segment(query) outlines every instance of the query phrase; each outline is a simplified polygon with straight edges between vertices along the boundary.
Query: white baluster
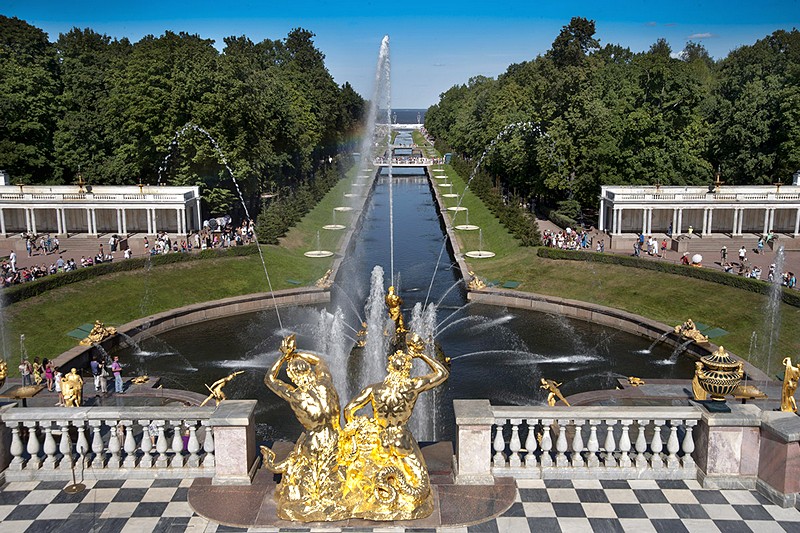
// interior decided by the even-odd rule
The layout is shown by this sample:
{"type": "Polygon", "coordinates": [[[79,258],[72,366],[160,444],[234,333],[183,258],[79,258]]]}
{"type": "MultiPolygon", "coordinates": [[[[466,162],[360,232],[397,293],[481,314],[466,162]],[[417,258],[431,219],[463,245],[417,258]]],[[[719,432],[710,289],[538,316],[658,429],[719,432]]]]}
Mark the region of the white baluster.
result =
{"type": "Polygon", "coordinates": [[[62,455],[58,465],[58,469],[70,470],[72,466],[72,462],[74,458],[72,454],[72,442],[69,434],[70,422],[68,421],[60,421],[59,424],[61,428],[61,435],[59,443],[59,453],[62,455]]]}
{"type": "Polygon", "coordinates": [[[119,424],[122,426],[122,430],[124,433],[123,447],[125,454],[123,462],[123,467],[127,469],[132,469],[136,467],[137,455],[137,445],[135,441],[133,429],[133,420],[121,420],[119,424]]]}
{"type": "Polygon", "coordinates": [[[183,458],[182,454],[183,446],[183,441],[181,433],[182,427],[182,421],[179,420],[175,421],[169,421],[173,429],[173,436],[171,444],[171,452],[174,454],[169,465],[174,468],[179,468],[183,466],[183,458]]]}
{"type": "Polygon", "coordinates": [[[638,428],[638,435],[635,444],[635,448],[637,453],[635,457],[635,464],[637,468],[646,468],[648,465],[646,455],[647,444],[645,436],[645,430],[648,420],[637,420],[638,428]]]}
{"type": "MultiPolygon", "coordinates": [[[[213,427],[210,426],[209,420],[203,420],[202,424],[205,430],[205,435],[203,444],[203,448],[205,452],[205,455],[203,459],[203,467],[208,468],[213,468],[215,465],[215,447],[213,431],[213,427]]],[[[189,445],[191,445],[191,439],[192,437],[191,428],[197,426],[193,421],[190,427],[190,438],[189,445]]],[[[198,445],[198,451],[199,449],[199,443],[198,445]]],[[[195,434],[195,439],[197,438],[195,434]]],[[[188,452],[188,445],[187,450],[188,452]]]]}
{"type": "Polygon", "coordinates": [[[633,421],[631,420],[621,420],[622,430],[619,445],[620,454],[619,459],[619,466],[625,468],[630,467],[632,464],[631,458],[629,453],[631,449],[631,442],[629,432],[629,428],[633,421]]]}
{"type": "Polygon", "coordinates": [[[654,427],[654,432],[651,440],[650,447],[652,453],[651,460],[651,467],[657,469],[664,468],[664,462],[661,453],[663,450],[663,442],[661,436],[661,431],[666,421],[657,419],[653,421],[654,427]]]}
{"type": "Polygon", "coordinates": [[[588,451],[587,460],[588,467],[599,467],[600,463],[597,452],[599,451],[599,442],[597,436],[597,425],[601,422],[598,420],[589,420],[590,428],[590,435],[586,447],[588,451]]]}
{"type": "Polygon", "coordinates": [[[586,421],[584,420],[574,420],[574,436],[572,440],[572,445],[571,466],[576,467],[585,467],[586,464],[583,455],[584,447],[584,443],[582,435],[582,428],[586,421]]]}
{"type": "Polygon", "coordinates": [[[519,435],[519,424],[521,423],[521,419],[510,419],[512,435],[509,444],[510,453],[509,462],[511,467],[520,467],[522,463],[521,460],[520,451],[522,447],[519,435]]]}
{"type": "Polygon", "coordinates": [[[84,462],[88,459],[90,450],[89,443],[86,436],[84,423],[80,421],[76,426],[78,434],[78,438],[76,444],[76,451],[78,455],[76,462],[78,465],[82,460],[86,466],[90,466],[84,462]]]}
{"type": "Polygon", "coordinates": [[[538,445],[536,438],[535,430],[538,420],[534,419],[528,419],[527,422],[528,426],[528,430],[525,444],[525,448],[527,453],[524,460],[524,467],[537,467],[537,462],[535,452],[538,445]]]}
{"type": "Polygon", "coordinates": [[[156,450],[158,453],[155,466],[159,468],[166,468],[168,465],[168,460],[167,451],[169,447],[165,433],[165,421],[158,421],[157,429],[156,450]]]}
{"type": "Polygon", "coordinates": [[[151,468],[153,465],[153,458],[150,453],[153,447],[151,439],[149,426],[150,422],[149,420],[139,420],[139,423],[142,427],[142,439],[140,447],[143,455],[140,461],[140,468],[151,468]]]}
{"type": "Polygon", "coordinates": [[[89,466],[95,468],[102,469],[104,465],[105,454],[104,453],[104,444],[101,435],[101,430],[102,420],[92,420],[89,422],[93,432],[91,445],[92,455],[89,466]]]}
{"type": "Polygon", "coordinates": [[[503,427],[506,421],[497,419],[496,423],[496,428],[495,437],[493,441],[494,454],[492,463],[495,468],[506,467],[506,459],[504,454],[505,446],[505,442],[503,436],[503,427]]]}
{"type": "MultiPolygon", "coordinates": [[[[187,447],[189,454],[187,465],[189,467],[195,468],[200,466],[200,457],[198,453],[200,449],[200,444],[196,433],[197,425],[193,423],[189,428],[190,432],[188,445],[187,447]]],[[[206,437],[206,444],[209,444],[210,428],[207,428],[206,437]]],[[[211,466],[207,464],[208,457],[207,455],[205,466],[211,466]]],[[[210,442],[213,450],[213,439],[210,442]]]]}
{"type": "Polygon", "coordinates": [[[44,446],[43,450],[46,456],[43,467],[49,470],[55,469],[57,462],[56,454],[58,450],[55,440],[52,433],[52,424],[50,421],[44,428],[45,433],[44,446]]]}
{"type": "Polygon", "coordinates": [[[556,467],[566,467],[568,463],[565,453],[568,449],[566,434],[566,425],[568,421],[559,419],[556,422],[558,426],[558,435],[556,443],[556,448],[557,452],[556,457],[556,467]]]}
{"type": "Polygon", "coordinates": [[[29,471],[41,468],[42,460],[39,456],[39,454],[41,447],[36,431],[37,421],[26,421],[24,423],[28,430],[27,452],[30,456],[26,467],[29,471]]]}
{"type": "Polygon", "coordinates": [[[614,454],[616,451],[616,444],[614,434],[614,430],[617,420],[605,420],[606,430],[606,437],[604,443],[604,454],[603,458],[605,467],[617,467],[617,460],[614,454]]]}
{"type": "Polygon", "coordinates": [[[551,467],[553,464],[553,459],[551,455],[552,445],[551,431],[552,419],[542,419],[542,425],[543,429],[542,438],[540,445],[542,452],[540,461],[542,467],[551,467]]]}
{"type": "Polygon", "coordinates": [[[119,469],[121,465],[121,457],[120,453],[122,446],[119,437],[117,422],[114,418],[110,420],[106,420],[106,424],[109,429],[109,440],[108,449],[109,455],[107,465],[108,468],[113,469],[119,469]]]}
{"type": "Polygon", "coordinates": [[[10,447],[10,451],[12,458],[9,468],[11,470],[15,470],[19,471],[23,469],[24,463],[23,452],[24,454],[25,448],[20,433],[20,427],[18,422],[15,425],[11,426],[12,436],[12,442],[10,447]]]}
{"type": "Polygon", "coordinates": [[[670,432],[666,447],[668,456],[667,454],[666,464],[669,469],[675,469],[680,467],[680,463],[677,454],[680,448],[680,447],[677,435],[677,431],[680,421],[670,420],[670,432]]]}
{"type": "Polygon", "coordinates": [[[693,438],[693,427],[697,424],[697,420],[685,420],[685,426],[686,432],[681,447],[683,454],[682,460],[684,469],[691,469],[695,468],[695,463],[691,455],[695,450],[695,444],[693,438]]]}

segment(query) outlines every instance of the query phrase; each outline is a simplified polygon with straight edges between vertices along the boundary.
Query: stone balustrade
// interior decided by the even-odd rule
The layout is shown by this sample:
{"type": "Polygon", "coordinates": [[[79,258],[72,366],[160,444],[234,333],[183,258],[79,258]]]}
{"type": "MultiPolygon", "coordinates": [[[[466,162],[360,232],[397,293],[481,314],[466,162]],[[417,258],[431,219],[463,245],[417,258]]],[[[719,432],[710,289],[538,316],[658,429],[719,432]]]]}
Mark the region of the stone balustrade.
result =
{"type": "Polygon", "coordinates": [[[213,477],[215,483],[249,483],[256,463],[254,424],[253,415],[256,401],[227,401],[216,407],[95,407],[73,408],[5,408],[0,413],[6,432],[11,434],[9,450],[10,460],[5,475],[7,481],[72,479],[73,474],[85,479],[182,478],[213,477]]]}

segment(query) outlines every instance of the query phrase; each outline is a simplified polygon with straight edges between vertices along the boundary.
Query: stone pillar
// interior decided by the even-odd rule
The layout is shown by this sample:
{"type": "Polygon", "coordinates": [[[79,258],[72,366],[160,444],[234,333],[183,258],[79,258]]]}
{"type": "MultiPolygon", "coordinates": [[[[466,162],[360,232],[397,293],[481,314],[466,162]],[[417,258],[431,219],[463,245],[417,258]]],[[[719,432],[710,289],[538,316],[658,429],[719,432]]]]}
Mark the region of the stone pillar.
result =
{"type": "Polygon", "coordinates": [[[257,402],[253,400],[224,400],[216,409],[209,421],[209,425],[213,428],[215,455],[215,472],[212,481],[212,485],[250,485],[258,465],[258,452],[255,441],[255,430],[254,413],[257,402]]]}
{"type": "Polygon", "coordinates": [[[57,223],[57,234],[63,234],[63,228],[62,223],[61,210],[57,208],[56,207],[55,211],[57,223]]]}
{"type": "Polygon", "coordinates": [[[491,485],[495,483],[491,470],[492,437],[491,439],[492,426],[495,422],[489,400],[482,399],[478,400],[453,400],[457,428],[456,443],[456,457],[455,480],[456,484],[469,485],[491,485]]]}
{"type": "Polygon", "coordinates": [[[739,208],[734,208],[733,211],[733,225],[731,234],[732,236],[736,236],[738,234],[737,229],[738,231],[739,212],[739,208]]]}
{"type": "Polygon", "coordinates": [[[707,233],[707,225],[708,215],[709,209],[704,207],[703,211],[703,215],[702,224],[701,234],[704,235],[707,233]]]}
{"type": "Polygon", "coordinates": [[[711,236],[713,232],[712,233],[713,221],[713,208],[709,208],[707,217],[708,219],[707,223],[707,227],[704,233],[704,235],[706,235],[711,236]]]}
{"type": "Polygon", "coordinates": [[[196,226],[195,229],[199,231],[202,227],[201,213],[200,206],[200,198],[198,197],[195,201],[196,226]]]}
{"type": "Polygon", "coordinates": [[[39,233],[38,232],[36,222],[35,211],[34,207],[29,210],[30,214],[32,232],[35,234],[39,233]]]}
{"type": "Polygon", "coordinates": [[[155,208],[151,209],[152,223],[152,231],[153,235],[158,233],[157,222],[157,210],[158,209],[155,208]]]}
{"type": "Polygon", "coordinates": [[[61,209],[61,213],[62,225],[63,235],[68,236],[68,230],[66,220],[66,209],[61,209]]]}
{"type": "Polygon", "coordinates": [[[765,207],[764,220],[764,226],[762,234],[765,235],[768,233],[769,227],[770,213],[770,209],[766,208],[765,207]]]}
{"type": "Polygon", "coordinates": [[[769,216],[768,231],[770,231],[774,230],[776,208],[770,208],[769,211],[769,216]]]}
{"type": "Polygon", "coordinates": [[[672,232],[674,236],[675,234],[678,223],[678,208],[673,208],[672,227],[672,232]]]}
{"type": "Polygon", "coordinates": [[[745,208],[740,208],[739,211],[739,218],[738,222],[737,235],[742,236],[743,221],[745,208]]]}
{"type": "Polygon", "coordinates": [[[117,234],[121,234],[123,233],[122,228],[122,217],[121,212],[122,214],[122,209],[116,209],[117,227],[117,234]]]}
{"type": "MultiPolygon", "coordinates": [[[[599,231],[605,231],[605,210],[606,206],[605,203],[605,199],[602,195],[600,199],[599,216],[598,227],[599,231]]],[[[800,210],[798,210],[798,220],[800,223],[800,210]]]]}
{"type": "Polygon", "coordinates": [[[175,209],[176,215],[176,232],[178,235],[182,234],[181,227],[181,209],[177,208],[175,209]]]}
{"type": "Polygon", "coordinates": [[[92,231],[93,229],[92,234],[97,235],[98,233],[96,213],[96,209],[92,208],[91,211],[92,231]]]}
{"type": "Polygon", "coordinates": [[[87,231],[88,235],[93,233],[92,228],[92,223],[91,210],[87,208],[86,210],[87,220],[87,231]]]}
{"type": "Polygon", "coordinates": [[[647,211],[647,235],[652,234],[653,230],[652,231],[653,210],[653,208],[648,208],[647,211]]]}
{"type": "MultiPolygon", "coordinates": [[[[794,230],[793,236],[796,237],[800,236],[800,208],[798,208],[796,216],[796,220],[794,230]]],[[[2,219],[2,210],[0,210],[0,223],[4,224],[3,225],[3,228],[2,233],[5,234],[4,223],[2,219]]]]}
{"type": "Polygon", "coordinates": [[[147,228],[147,234],[152,236],[153,232],[154,234],[153,229],[151,211],[148,207],[146,210],[147,228]]]}
{"type": "MultiPolygon", "coordinates": [[[[4,216],[4,212],[2,208],[0,208],[0,232],[4,237],[7,234],[4,216]]],[[[798,210],[798,221],[800,221],[800,210],[798,210]]]]}
{"type": "Polygon", "coordinates": [[[122,208],[121,213],[122,234],[126,236],[127,236],[127,221],[126,212],[125,208],[122,208]]]}
{"type": "Polygon", "coordinates": [[[676,235],[681,235],[682,233],[682,213],[683,209],[682,208],[678,208],[677,220],[677,224],[676,225],[673,229],[673,234],[676,235]]]}
{"type": "Polygon", "coordinates": [[[760,493],[778,505],[785,507],[797,506],[800,502],[800,478],[797,474],[800,470],[800,418],[794,413],[787,412],[763,411],[762,417],[757,489],[760,493]]]}
{"type": "Polygon", "coordinates": [[[755,489],[759,465],[759,457],[761,414],[760,409],[754,405],[728,404],[732,413],[713,413],[703,410],[702,418],[695,433],[695,458],[698,469],[698,480],[704,488],[727,489],[755,489]]]}

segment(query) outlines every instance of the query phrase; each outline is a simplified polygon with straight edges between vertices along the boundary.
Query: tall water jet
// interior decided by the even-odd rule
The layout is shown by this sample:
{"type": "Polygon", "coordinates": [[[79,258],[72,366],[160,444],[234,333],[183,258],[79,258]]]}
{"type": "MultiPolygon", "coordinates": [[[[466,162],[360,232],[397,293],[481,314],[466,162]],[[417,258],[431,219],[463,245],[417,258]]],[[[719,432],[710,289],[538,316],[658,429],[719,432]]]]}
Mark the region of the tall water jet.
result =
{"type": "Polygon", "coordinates": [[[785,259],[784,247],[780,246],[775,258],[774,281],[771,285],[769,290],[767,302],[765,308],[762,340],[761,355],[767,359],[761,363],[765,365],[767,375],[770,375],[771,365],[771,361],[779,339],[781,324],[781,318],[780,307],[782,299],[782,287],[781,282],[785,259]]]}
{"type": "Polygon", "coordinates": [[[386,354],[388,347],[388,338],[384,333],[387,329],[388,314],[385,303],[384,274],[383,268],[376,265],[371,272],[370,293],[366,305],[367,338],[364,350],[364,380],[357,388],[363,385],[380,382],[384,378],[386,367],[386,354]]]}

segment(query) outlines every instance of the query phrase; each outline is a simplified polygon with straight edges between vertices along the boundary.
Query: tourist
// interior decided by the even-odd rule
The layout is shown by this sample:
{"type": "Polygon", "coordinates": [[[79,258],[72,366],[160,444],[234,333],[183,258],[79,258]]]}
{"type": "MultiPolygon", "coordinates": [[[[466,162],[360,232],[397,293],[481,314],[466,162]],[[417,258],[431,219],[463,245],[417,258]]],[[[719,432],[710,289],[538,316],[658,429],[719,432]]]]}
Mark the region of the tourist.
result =
{"type": "Polygon", "coordinates": [[[20,373],[22,378],[22,386],[31,386],[31,376],[32,368],[30,363],[27,358],[23,358],[19,366],[20,373]]]}
{"type": "Polygon", "coordinates": [[[689,253],[685,251],[680,260],[680,263],[683,265],[689,265],[690,263],[689,257],[689,253]]]}
{"type": "Polygon", "coordinates": [[[727,261],[727,247],[723,245],[720,251],[721,261],[723,264],[727,261]]]}
{"type": "Polygon", "coordinates": [[[746,259],[746,248],[743,244],[742,246],[739,250],[738,256],[739,256],[740,263],[743,263],[746,259]]]}
{"type": "Polygon", "coordinates": [[[12,272],[16,272],[17,271],[16,266],[16,254],[14,250],[11,250],[9,257],[9,260],[12,272]]]}
{"type": "Polygon", "coordinates": [[[100,363],[100,373],[99,377],[100,383],[100,392],[105,396],[107,393],[107,384],[109,375],[106,366],[106,362],[104,357],[100,363]]]}
{"type": "Polygon", "coordinates": [[[45,378],[47,385],[47,389],[50,393],[54,390],[53,385],[54,387],[53,379],[54,381],[54,370],[53,366],[52,361],[47,361],[45,364],[45,378]]]}
{"type": "Polygon", "coordinates": [[[768,281],[773,282],[775,281],[775,275],[776,265],[777,264],[773,263],[769,265],[768,276],[768,281]]]}
{"type": "Polygon", "coordinates": [[[90,365],[91,372],[94,379],[95,392],[100,392],[100,365],[97,360],[97,356],[93,355],[91,358],[90,365]]]}
{"type": "Polygon", "coordinates": [[[666,257],[667,244],[667,240],[665,237],[661,242],[661,257],[664,258],[666,257]]]}
{"type": "Polygon", "coordinates": [[[124,251],[124,255],[123,255],[125,259],[130,259],[132,256],[132,252],[130,248],[126,248],[124,251]]]}
{"type": "Polygon", "coordinates": [[[144,251],[146,255],[149,251],[149,241],[147,236],[145,236],[144,239],[144,251]]]}
{"type": "Polygon", "coordinates": [[[121,374],[122,366],[119,361],[119,356],[114,356],[111,368],[113,374],[115,379],[115,393],[124,393],[124,388],[122,379],[121,374]]]}
{"type": "Polygon", "coordinates": [[[54,367],[54,384],[55,390],[58,394],[58,403],[54,404],[57,406],[64,406],[64,400],[61,385],[61,381],[63,377],[59,367],[54,367]]]}
{"type": "Polygon", "coordinates": [[[756,253],[759,254],[759,255],[763,253],[764,243],[764,239],[762,236],[758,241],[756,247],[756,253]]]}

